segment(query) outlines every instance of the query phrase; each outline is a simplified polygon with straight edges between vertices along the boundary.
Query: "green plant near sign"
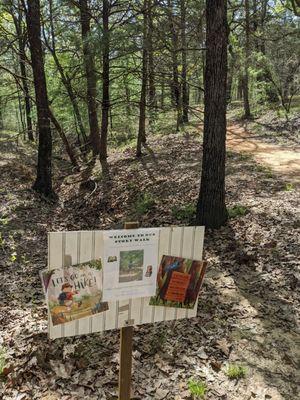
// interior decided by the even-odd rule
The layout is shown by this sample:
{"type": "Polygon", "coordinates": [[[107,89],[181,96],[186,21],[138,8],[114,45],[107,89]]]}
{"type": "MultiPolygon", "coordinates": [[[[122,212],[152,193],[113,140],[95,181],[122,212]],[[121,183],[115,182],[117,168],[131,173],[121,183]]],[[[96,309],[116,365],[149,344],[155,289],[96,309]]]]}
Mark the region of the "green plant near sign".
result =
{"type": "Polygon", "coordinates": [[[153,197],[149,194],[148,193],[144,193],[143,195],[138,198],[135,204],[135,209],[138,215],[142,215],[151,210],[154,206],[155,205],[155,201],[153,197]]]}
{"type": "Polygon", "coordinates": [[[240,379],[245,377],[247,372],[247,369],[243,366],[235,364],[230,364],[227,369],[226,373],[229,379],[233,380],[234,379],[240,379]]]}
{"type": "Polygon", "coordinates": [[[207,387],[205,382],[194,380],[196,379],[190,379],[188,383],[188,387],[194,399],[205,399],[205,396],[207,391],[207,387]]]}
{"type": "Polygon", "coordinates": [[[196,214],[196,208],[194,204],[187,204],[186,206],[178,207],[174,207],[172,210],[172,215],[177,219],[183,222],[189,222],[193,220],[196,214]]]}
{"type": "Polygon", "coordinates": [[[5,352],[4,348],[0,347],[0,376],[2,376],[5,365],[6,359],[5,361],[6,356],[5,358],[5,352]]]}
{"type": "Polygon", "coordinates": [[[237,204],[237,205],[234,206],[230,208],[228,208],[228,214],[229,218],[235,218],[241,216],[243,216],[249,212],[248,208],[245,206],[237,204]]]}

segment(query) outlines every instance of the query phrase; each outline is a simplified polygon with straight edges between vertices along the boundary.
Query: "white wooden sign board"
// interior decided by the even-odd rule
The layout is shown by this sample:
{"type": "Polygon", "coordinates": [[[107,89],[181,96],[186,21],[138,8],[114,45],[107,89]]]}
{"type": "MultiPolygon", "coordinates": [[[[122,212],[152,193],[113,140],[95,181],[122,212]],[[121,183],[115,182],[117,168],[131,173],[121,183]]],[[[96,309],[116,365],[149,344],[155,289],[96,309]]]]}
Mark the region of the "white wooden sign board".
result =
{"type": "MultiPolygon", "coordinates": [[[[185,309],[155,306],[149,306],[149,297],[118,301],[110,301],[108,311],[84,318],[59,325],[53,326],[50,318],[48,325],[49,337],[53,339],[97,332],[125,327],[126,326],[196,317],[197,313],[197,301],[193,309],[185,309]]],[[[48,269],[61,268],[68,265],[86,262],[96,259],[101,258],[103,251],[103,231],[94,230],[96,231],[82,231],[52,232],[48,234],[48,269]]],[[[202,260],[204,233],[204,226],[196,227],[170,227],[160,228],[158,248],[158,259],[160,260],[163,255],[170,255],[198,260],[202,260]]]]}

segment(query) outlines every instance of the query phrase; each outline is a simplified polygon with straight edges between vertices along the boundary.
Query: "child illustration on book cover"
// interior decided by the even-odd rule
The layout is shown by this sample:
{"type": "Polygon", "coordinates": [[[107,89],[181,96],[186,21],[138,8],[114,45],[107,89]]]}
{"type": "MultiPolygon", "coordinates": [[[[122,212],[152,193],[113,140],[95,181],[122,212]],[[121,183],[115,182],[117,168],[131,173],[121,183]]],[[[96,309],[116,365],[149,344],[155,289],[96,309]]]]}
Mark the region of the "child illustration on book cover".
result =
{"type": "Polygon", "coordinates": [[[48,305],[53,325],[57,325],[96,314],[108,310],[108,306],[107,302],[102,302],[102,271],[101,260],[94,260],[94,261],[54,270],[50,271],[43,271],[42,277],[48,305]]]}
{"type": "Polygon", "coordinates": [[[185,308],[193,308],[197,299],[203,280],[206,268],[206,262],[179,257],[163,255],[157,274],[157,284],[156,295],[151,297],[149,304],[150,305],[185,308]]]}

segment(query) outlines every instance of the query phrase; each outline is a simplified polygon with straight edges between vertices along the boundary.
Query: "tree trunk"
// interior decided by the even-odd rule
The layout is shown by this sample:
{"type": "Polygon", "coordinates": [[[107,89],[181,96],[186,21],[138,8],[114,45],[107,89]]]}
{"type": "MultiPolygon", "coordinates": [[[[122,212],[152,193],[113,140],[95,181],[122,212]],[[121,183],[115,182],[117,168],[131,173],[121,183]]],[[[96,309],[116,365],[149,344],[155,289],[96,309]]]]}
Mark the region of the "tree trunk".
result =
{"type": "Polygon", "coordinates": [[[227,219],[227,213],[225,203],[225,151],[226,129],[226,92],[227,70],[227,2],[223,0],[206,0],[206,48],[205,87],[204,100],[205,104],[204,113],[204,129],[203,152],[202,169],[200,190],[197,208],[197,214],[196,218],[197,224],[203,224],[208,228],[217,228],[223,225],[227,219]]]}
{"type": "Polygon", "coordinates": [[[230,104],[232,100],[232,85],[235,72],[236,58],[236,56],[231,46],[231,44],[229,47],[230,59],[228,71],[227,82],[227,96],[226,94],[227,100],[227,104],[230,104]]]}
{"type": "Polygon", "coordinates": [[[250,46],[250,19],[249,0],[245,0],[245,56],[244,75],[242,79],[243,96],[244,114],[244,118],[248,119],[251,118],[251,115],[249,99],[249,72],[250,46]]]}
{"type": "Polygon", "coordinates": [[[22,31],[22,11],[20,6],[18,3],[18,15],[16,16],[12,9],[12,14],[17,35],[18,39],[19,61],[20,69],[22,80],[22,87],[24,96],[25,108],[26,119],[27,129],[27,136],[30,141],[34,141],[31,114],[31,108],[29,88],[28,86],[26,68],[25,40],[25,32],[22,31]]]}
{"type": "Polygon", "coordinates": [[[61,64],[57,55],[56,50],[55,41],[56,43],[55,34],[53,20],[53,0],[49,0],[50,18],[51,35],[52,39],[52,45],[49,44],[46,39],[46,44],[53,57],[55,63],[61,78],[62,83],[65,87],[72,105],[75,118],[78,124],[80,134],[82,138],[85,147],[80,149],[86,151],[87,139],[86,131],[85,130],[79,108],[76,96],[72,87],[71,82],[64,70],[61,64]]]}
{"type": "Polygon", "coordinates": [[[57,120],[50,108],[49,109],[49,115],[52,122],[55,128],[59,134],[60,138],[61,138],[65,148],[66,152],[68,155],[73,166],[77,168],[78,168],[78,164],[74,153],[69,143],[65,133],[63,129],[57,120]]]}
{"type": "Polygon", "coordinates": [[[182,122],[182,99],[179,80],[178,63],[178,36],[175,25],[174,20],[172,0],[168,0],[168,10],[169,24],[171,36],[172,48],[171,50],[172,64],[173,80],[171,86],[172,99],[177,111],[177,121],[176,126],[177,132],[182,122]]]}
{"type": "Polygon", "coordinates": [[[150,111],[152,111],[156,109],[157,105],[156,99],[155,76],[154,56],[153,45],[153,28],[154,30],[153,21],[152,10],[153,4],[153,0],[149,0],[149,4],[148,5],[149,9],[148,14],[149,23],[148,36],[148,44],[149,50],[148,48],[149,74],[149,105],[150,111]]]}
{"type": "Polygon", "coordinates": [[[46,81],[43,60],[43,56],[41,39],[40,8],[40,4],[39,0],[28,0],[28,9],[26,17],[27,21],[28,35],[29,40],[33,73],[36,101],[39,137],[38,156],[37,175],[36,180],[33,186],[33,189],[49,198],[56,198],[52,188],[52,167],[51,163],[52,151],[52,140],[50,124],[48,99],[46,81]]]}
{"type": "Polygon", "coordinates": [[[108,134],[109,114],[110,106],[109,89],[110,81],[109,83],[110,76],[109,45],[109,17],[110,7],[109,0],[103,0],[103,11],[102,15],[103,23],[103,44],[102,42],[103,50],[103,72],[102,77],[103,81],[102,86],[102,115],[101,128],[100,151],[100,159],[101,163],[106,163],[107,157],[107,140],[108,134]]]}
{"type": "Polygon", "coordinates": [[[187,55],[186,32],[186,0],[180,0],[181,16],[181,31],[182,61],[182,71],[181,75],[182,85],[182,123],[188,123],[189,96],[188,86],[187,81],[187,55]]]}
{"type": "Polygon", "coordinates": [[[147,41],[148,21],[147,22],[148,12],[147,10],[148,6],[148,1],[144,0],[143,9],[143,40],[142,63],[142,81],[140,98],[139,107],[139,123],[137,143],[136,156],[139,157],[142,155],[142,150],[141,152],[142,144],[146,144],[146,94],[147,90],[148,70],[148,45],[147,41]]]}
{"type": "Polygon", "coordinates": [[[95,71],[94,60],[94,55],[90,43],[90,32],[91,34],[90,24],[91,16],[88,5],[88,0],[79,0],[79,5],[81,22],[81,26],[83,47],[84,63],[86,75],[87,83],[87,102],[89,122],[90,132],[90,142],[92,146],[94,157],[100,153],[100,133],[98,119],[97,115],[96,92],[96,83],[97,83],[95,71]]]}

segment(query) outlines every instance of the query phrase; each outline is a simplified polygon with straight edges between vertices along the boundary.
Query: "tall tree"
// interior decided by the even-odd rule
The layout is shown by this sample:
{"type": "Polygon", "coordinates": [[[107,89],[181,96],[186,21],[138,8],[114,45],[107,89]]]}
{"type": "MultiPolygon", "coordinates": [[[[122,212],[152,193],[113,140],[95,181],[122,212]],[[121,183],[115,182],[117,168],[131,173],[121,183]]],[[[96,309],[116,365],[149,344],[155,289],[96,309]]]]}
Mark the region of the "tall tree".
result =
{"type": "Polygon", "coordinates": [[[250,50],[250,17],[249,0],[245,0],[245,52],[244,71],[242,81],[243,94],[244,114],[244,118],[250,118],[251,116],[249,97],[249,72],[250,50]]]}
{"type": "Polygon", "coordinates": [[[80,11],[81,27],[83,47],[84,63],[86,76],[87,86],[87,101],[89,122],[90,132],[90,140],[92,147],[94,156],[98,155],[100,151],[100,132],[97,113],[97,106],[96,99],[97,87],[96,89],[97,82],[95,70],[94,53],[92,49],[91,38],[91,29],[90,25],[91,21],[91,14],[89,7],[88,0],[80,0],[78,1],[80,11]]]}
{"type": "Polygon", "coordinates": [[[182,122],[187,124],[188,120],[189,98],[189,94],[187,80],[187,53],[186,30],[186,0],[180,0],[181,18],[181,43],[182,69],[181,73],[182,87],[182,122]]]}
{"type": "Polygon", "coordinates": [[[80,134],[83,141],[83,146],[81,146],[81,150],[84,151],[86,150],[87,138],[86,133],[82,119],[77,99],[72,86],[71,79],[65,71],[60,61],[56,51],[56,39],[54,26],[53,5],[53,0],[49,0],[49,17],[50,23],[51,41],[51,45],[49,40],[45,34],[44,36],[46,45],[52,55],[63,84],[65,87],[74,111],[74,115],[78,124],[80,134]]]}
{"type": "Polygon", "coordinates": [[[102,116],[101,127],[100,150],[100,160],[103,166],[106,162],[107,158],[107,143],[108,129],[109,117],[110,101],[109,94],[110,76],[109,78],[110,71],[109,48],[109,24],[110,2],[109,0],[103,0],[103,9],[102,13],[103,29],[103,44],[102,42],[103,50],[102,60],[103,62],[102,85],[102,116]]]}
{"type": "Polygon", "coordinates": [[[198,224],[203,224],[209,228],[218,228],[226,222],[227,218],[227,213],[225,203],[225,151],[226,129],[226,92],[227,70],[227,39],[228,35],[227,22],[227,0],[206,0],[206,51],[204,109],[204,128],[203,151],[202,169],[200,191],[197,206],[197,214],[196,219],[198,224]]]}
{"type": "Polygon", "coordinates": [[[167,5],[167,11],[168,15],[170,32],[171,40],[171,48],[172,66],[173,80],[172,78],[171,89],[172,99],[177,111],[177,121],[176,126],[177,132],[182,122],[182,100],[180,84],[179,77],[179,64],[178,60],[179,44],[178,33],[176,28],[175,19],[172,0],[168,0],[167,5]]]}
{"type": "Polygon", "coordinates": [[[11,6],[11,14],[13,18],[14,23],[18,40],[18,49],[20,70],[22,81],[22,86],[24,98],[25,106],[25,111],[27,127],[27,136],[30,141],[34,141],[32,122],[31,111],[31,105],[29,88],[27,76],[26,66],[27,62],[25,49],[26,47],[26,32],[23,27],[23,13],[20,1],[18,1],[17,5],[17,9],[16,14],[11,6]]]}
{"type": "Polygon", "coordinates": [[[143,7],[143,38],[142,61],[142,77],[140,98],[139,107],[139,122],[137,143],[136,156],[139,157],[142,155],[142,145],[146,143],[146,95],[147,91],[148,71],[148,45],[147,41],[148,37],[148,0],[144,0],[143,7]]]}
{"type": "Polygon", "coordinates": [[[148,55],[149,73],[148,71],[149,79],[149,107],[151,112],[155,109],[157,105],[156,103],[156,99],[155,76],[154,54],[153,43],[153,32],[154,28],[153,19],[153,9],[155,5],[155,3],[153,3],[153,0],[149,0],[148,8],[149,6],[148,15],[149,28],[148,31],[148,55]]]}
{"type": "Polygon", "coordinates": [[[38,156],[37,175],[36,180],[32,188],[48,198],[54,198],[55,194],[52,188],[52,167],[51,163],[52,151],[52,139],[50,123],[48,98],[46,82],[43,59],[43,55],[41,39],[40,5],[39,0],[27,0],[28,7],[26,16],[28,36],[30,46],[31,60],[34,80],[37,114],[37,121],[39,136],[38,156]]]}

